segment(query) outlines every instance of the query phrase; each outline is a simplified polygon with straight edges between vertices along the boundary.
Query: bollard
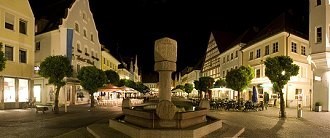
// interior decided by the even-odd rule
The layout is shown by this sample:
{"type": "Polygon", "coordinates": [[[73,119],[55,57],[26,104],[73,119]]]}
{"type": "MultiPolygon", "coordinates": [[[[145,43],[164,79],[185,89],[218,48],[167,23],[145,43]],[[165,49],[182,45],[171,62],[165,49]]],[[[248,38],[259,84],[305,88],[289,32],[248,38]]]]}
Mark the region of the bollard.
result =
{"type": "Polygon", "coordinates": [[[301,104],[298,104],[297,111],[297,118],[302,118],[302,111],[301,104]]]}

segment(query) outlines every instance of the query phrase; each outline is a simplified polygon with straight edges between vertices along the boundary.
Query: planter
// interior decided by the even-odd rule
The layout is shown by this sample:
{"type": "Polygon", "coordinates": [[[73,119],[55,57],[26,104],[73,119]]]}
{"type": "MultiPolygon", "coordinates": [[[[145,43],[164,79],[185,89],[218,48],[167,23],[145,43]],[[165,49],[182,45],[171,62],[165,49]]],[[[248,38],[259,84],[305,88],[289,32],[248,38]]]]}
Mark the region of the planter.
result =
{"type": "Polygon", "coordinates": [[[322,110],[322,106],[315,106],[315,112],[321,112],[322,110]]]}

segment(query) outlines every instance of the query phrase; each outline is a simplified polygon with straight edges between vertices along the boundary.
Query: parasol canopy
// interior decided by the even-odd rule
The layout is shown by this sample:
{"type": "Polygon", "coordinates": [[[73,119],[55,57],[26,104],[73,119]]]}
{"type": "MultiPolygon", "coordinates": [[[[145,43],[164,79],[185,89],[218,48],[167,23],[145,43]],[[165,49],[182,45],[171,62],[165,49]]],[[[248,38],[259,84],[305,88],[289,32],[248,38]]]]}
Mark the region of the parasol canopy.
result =
{"type": "Polygon", "coordinates": [[[98,89],[98,91],[105,92],[112,92],[116,91],[120,91],[124,90],[120,87],[115,86],[109,83],[108,85],[107,83],[107,85],[103,87],[98,89]]]}

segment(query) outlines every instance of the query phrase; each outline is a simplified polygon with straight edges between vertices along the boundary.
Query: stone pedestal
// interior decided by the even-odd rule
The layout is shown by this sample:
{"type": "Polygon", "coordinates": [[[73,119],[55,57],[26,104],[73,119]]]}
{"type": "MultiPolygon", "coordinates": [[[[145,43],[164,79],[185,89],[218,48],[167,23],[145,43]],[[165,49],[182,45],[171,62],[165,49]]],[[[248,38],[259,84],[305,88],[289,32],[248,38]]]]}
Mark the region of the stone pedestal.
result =
{"type": "Polygon", "coordinates": [[[166,37],[155,41],[155,52],[154,50],[155,61],[154,70],[158,72],[159,72],[159,101],[166,100],[171,101],[171,89],[172,79],[171,75],[173,71],[176,71],[177,50],[177,42],[174,40],[166,37]]]}

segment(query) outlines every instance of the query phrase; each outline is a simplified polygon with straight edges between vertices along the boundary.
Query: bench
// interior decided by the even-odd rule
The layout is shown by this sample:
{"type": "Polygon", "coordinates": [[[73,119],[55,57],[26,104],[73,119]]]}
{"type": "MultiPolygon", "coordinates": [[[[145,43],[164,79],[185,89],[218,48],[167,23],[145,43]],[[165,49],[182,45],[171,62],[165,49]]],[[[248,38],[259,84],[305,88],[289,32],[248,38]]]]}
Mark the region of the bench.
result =
{"type": "Polygon", "coordinates": [[[44,112],[48,110],[48,106],[40,105],[36,105],[36,113],[40,112],[38,111],[43,111],[41,112],[46,113],[44,112]]]}

